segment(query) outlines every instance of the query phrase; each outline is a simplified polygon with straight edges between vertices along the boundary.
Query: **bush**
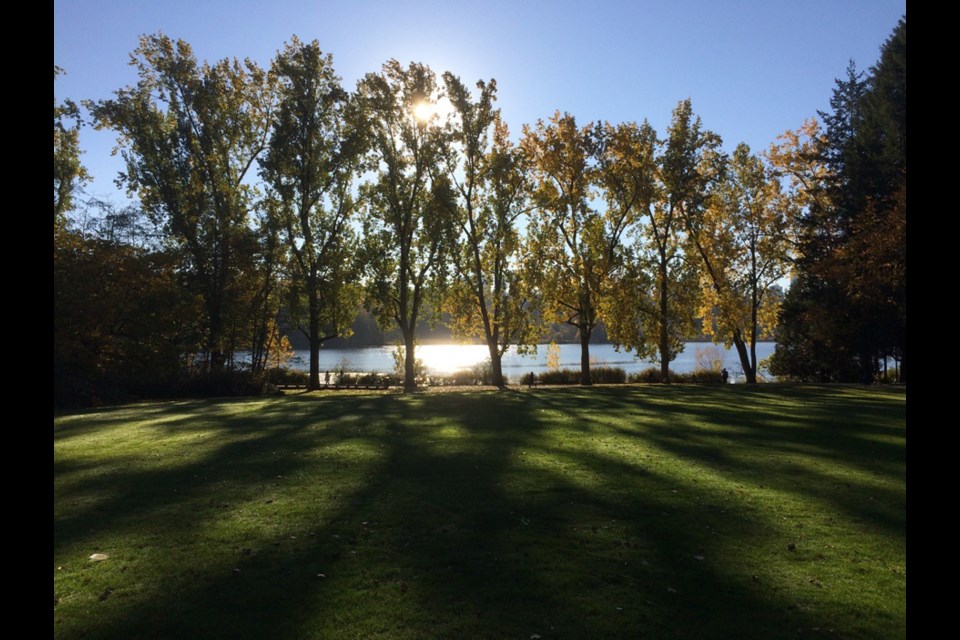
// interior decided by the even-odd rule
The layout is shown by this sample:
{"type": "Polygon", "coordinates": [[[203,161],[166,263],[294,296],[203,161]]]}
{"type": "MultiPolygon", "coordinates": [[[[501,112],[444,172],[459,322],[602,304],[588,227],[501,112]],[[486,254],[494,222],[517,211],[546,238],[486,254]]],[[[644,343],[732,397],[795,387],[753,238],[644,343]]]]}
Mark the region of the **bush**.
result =
{"type": "Polygon", "coordinates": [[[679,374],[671,374],[673,381],[677,383],[712,383],[723,384],[722,372],[711,369],[696,369],[695,371],[679,374]]]}
{"type": "MultiPolygon", "coordinates": [[[[629,374],[628,379],[629,383],[658,383],[662,382],[661,373],[661,369],[654,367],[650,367],[640,371],[629,374]]],[[[670,372],[671,379],[674,375],[673,372],[670,372]]]]}
{"type": "Polygon", "coordinates": [[[625,370],[621,367],[603,366],[591,367],[591,381],[595,384],[624,384],[627,380],[627,375],[625,370]]]}
{"type": "MultiPolygon", "coordinates": [[[[556,369],[539,374],[536,378],[537,384],[581,384],[581,369],[556,369]]],[[[592,384],[624,384],[627,380],[627,373],[622,367],[599,366],[590,368],[592,384]]],[[[524,382],[528,380],[529,376],[524,376],[524,382]]]]}
{"type": "MultiPolygon", "coordinates": [[[[721,371],[702,369],[697,368],[694,372],[678,373],[669,370],[670,382],[675,383],[722,383],[722,375],[721,371]]],[[[639,372],[631,373],[628,377],[629,382],[634,383],[661,383],[662,380],[660,368],[650,367],[639,372]]]]}
{"type": "Polygon", "coordinates": [[[254,374],[248,371],[226,371],[218,373],[204,373],[186,376],[179,381],[174,392],[174,397],[257,396],[262,395],[274,395],[279,393],[275,385],[267,380],[264,376],[254,374]]]}
{"type": "Polygon", "coordinates": [[[581,371],[572,369],[553,369],[542,373],[537,376],[537,384],[579,384],[581,371]]]}
{"type": "Polygon", "coordinates": [[[276,385],[307,385],[309,381],[309,373],[305,371],[292,370],[285,367],[267,369],[264,374],[267,381],[276,385]]]}
{"type": "MultiPolygon", "coordinates": [[[[493,369],[491,360],[487,357],[486,359],[472,367],[471,372],[475,381],[479,384],[486,385],[493,385],[493,369]]],[[[504,384],[508,384],[507,376],[503,375],[503,380],[504,384]]]]}

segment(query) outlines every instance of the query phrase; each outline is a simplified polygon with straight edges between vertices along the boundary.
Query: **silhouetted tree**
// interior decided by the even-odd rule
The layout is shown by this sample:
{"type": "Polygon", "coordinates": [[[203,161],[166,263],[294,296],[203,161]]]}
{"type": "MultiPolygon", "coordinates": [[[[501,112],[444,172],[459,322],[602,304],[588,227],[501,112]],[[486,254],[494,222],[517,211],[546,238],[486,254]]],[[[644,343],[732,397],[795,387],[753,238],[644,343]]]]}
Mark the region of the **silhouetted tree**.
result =
{"type": "Polygon", "coordinates": [[[332,56],[322,53],[316,40],[307,45],[294,38],[274,60],[272,71],[278,82],[279,102],[267,152],[261,161],[261,175],[270,187],[272,196],[267,206],[271,225],[282,232],[291,255],[288,286],[292,293],[290,312],[309,342],[310,360],[309,389],[319,388],[319,349],[323,341],[348,334],[360,302],[359,276],[356,259],[358,239],[351,223],[357,211],[352,188],[363,149],[362,125],[357,109],[351,108],[351,97],[342,87],[333,67],[332,56]]]}

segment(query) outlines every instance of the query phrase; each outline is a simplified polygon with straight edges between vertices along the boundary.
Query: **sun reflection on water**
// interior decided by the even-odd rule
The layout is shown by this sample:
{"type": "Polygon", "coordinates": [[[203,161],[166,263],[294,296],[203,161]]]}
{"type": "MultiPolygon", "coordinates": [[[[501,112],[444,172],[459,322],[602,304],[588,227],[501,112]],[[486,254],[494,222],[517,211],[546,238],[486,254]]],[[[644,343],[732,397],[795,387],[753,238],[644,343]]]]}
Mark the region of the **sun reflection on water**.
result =
{"type": "Polygon", "coordinates": [[[422,360],[425,366],[431,373],[440,374],[448,374],[470,368],[481,363],[489,357],[488,347],[481,345],[435,344],[437,345],[420,345],[416,347],[416,357],[422,360]]]}

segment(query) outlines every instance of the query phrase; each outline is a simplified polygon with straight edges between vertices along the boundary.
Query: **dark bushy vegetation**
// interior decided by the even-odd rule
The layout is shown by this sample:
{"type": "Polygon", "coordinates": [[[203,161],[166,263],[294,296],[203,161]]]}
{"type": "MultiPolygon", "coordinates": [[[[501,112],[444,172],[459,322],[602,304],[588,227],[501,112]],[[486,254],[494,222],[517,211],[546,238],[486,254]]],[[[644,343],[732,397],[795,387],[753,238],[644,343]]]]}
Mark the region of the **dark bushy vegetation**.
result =
{"type": "MultiPolygon", "coordinates": [[[[577,369],[565,369],[551,370],[540,374],[535,377],[537,384],[581,384],[581,371],[577,369]]],[[[627,382],[627,375],[625,370],[619,367],[597,366],[590,369],[592,384],[622,384],[627,382]]]]}
{"type": "Polygon", "coordinates": [[[276,385],[307,385],[309,381],[309,372],[290,369],[285,367],[268,369],[265,374],[268,381],[276,385]]]}
{"type": "MultiPolygon", "coordinates": [[[[702,369],[698,369],[694,371],[685,373],[677,373],[673,371],[669,371],[670,381],[674,383],[722,383],[722,375],[720,371],[702,369]]],[[[639,372],[631,373],[628,377],[629,382],[634,383],[659,383],[663,382],[660,369],[658,368],[650,367],[639,372]]]]}

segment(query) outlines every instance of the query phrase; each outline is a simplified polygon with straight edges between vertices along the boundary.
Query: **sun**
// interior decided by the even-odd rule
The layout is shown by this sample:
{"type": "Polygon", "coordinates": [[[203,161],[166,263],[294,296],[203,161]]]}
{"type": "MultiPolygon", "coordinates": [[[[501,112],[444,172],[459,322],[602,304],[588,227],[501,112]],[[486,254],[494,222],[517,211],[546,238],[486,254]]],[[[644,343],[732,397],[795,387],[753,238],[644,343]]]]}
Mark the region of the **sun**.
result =
{"type": "Polygon", "coordinates": [[[419,122],[426,123],[433,121],[435,116],[442,124],[450,117],[454,110],[453,106],[449,99],[444,96],[435,101],[427,100],[423,100],[417,103],[413,108],[413,115],[419,122]]]}
{"type": "Polygon", "coordinates": [[[434,104],[425,100],[416,104],[413,110],[414,115],[417,120],[421,122],[428,122],[435,112],[434,104]]]}

